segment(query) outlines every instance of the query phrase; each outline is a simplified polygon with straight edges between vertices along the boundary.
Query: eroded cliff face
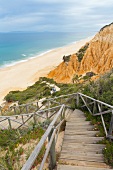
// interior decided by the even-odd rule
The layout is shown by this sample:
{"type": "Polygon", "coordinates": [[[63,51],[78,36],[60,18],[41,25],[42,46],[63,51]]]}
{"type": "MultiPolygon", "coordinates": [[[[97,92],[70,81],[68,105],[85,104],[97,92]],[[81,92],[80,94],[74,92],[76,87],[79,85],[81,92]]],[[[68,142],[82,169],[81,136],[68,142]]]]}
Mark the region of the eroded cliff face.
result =
{"type": "Polygon", "coordinates": [[[68,61],[64,61],[58,66],[57,67],[57,68],[53,70],[49,73],[48,78],[53,78],[56,82],[61,83],[67,83],[71,82],[72,79],[74,74],[78,71],[79,64],[77,56],[74,54],[70,56],[70,60],[68,61]]]}
{"type": "Polygon", "coordinates": [[[54,70],[50,72],[48,76],[49,78],[53,78],[56,82],[64,83],[68,83],[72,82],[72,79],[74,75],[84,75],[88,72],[92,72],[96,74],[98,74],[98,76],[108,71],[112,68],[113,68],[113,23],[109,25],[102,28],[89,43],[87,46],[87,44],[80,50],[78,51],[82,51],[82,53],[78,53],[71,56],[69,61],[64,61],[54,70]],[[80,55],[80,59],[79,57],[80,55]]]}
{"type": "Polygon", "coordinates": [[[103,74],[105,72],[110,70],[113,66],[113,24],[110,25],[102,29],[101,30],[92,40],[90,43],[88,48],[84,56],[82,61],[81,62],[80,67],[79,74],[82,74],[87,72],[92,71],[98,74],[103,74]]]}

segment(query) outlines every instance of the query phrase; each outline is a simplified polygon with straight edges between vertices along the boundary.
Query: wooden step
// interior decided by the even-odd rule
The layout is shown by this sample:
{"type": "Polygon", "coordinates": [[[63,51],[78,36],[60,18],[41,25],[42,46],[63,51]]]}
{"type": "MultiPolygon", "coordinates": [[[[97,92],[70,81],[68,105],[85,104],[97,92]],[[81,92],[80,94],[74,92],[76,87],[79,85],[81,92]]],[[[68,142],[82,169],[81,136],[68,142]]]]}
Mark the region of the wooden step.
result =
{"type": "Polygon", "coordinates": [[[82,146],[80,147],[75,147],[71,146],[73,147],[67,146],[69,147],[63,146],[62,149],[62,153],[66,152],[70,153],[74,152],[75,154],[76,152],[79,153],[77,152],[84,153],[91,153],[89,152],[93,153],[92,152],[96,154],[98,154],[102,153],[102,150],[106,147],[98,148],[96,146],[93,148],[87,146],[87,147],[82,146]]]}
{"type": "Polygon", "coordinates": [[[69,160],[65,159],[60,159],[59,162],[59,164],[70,165],[71,165],[75,166],[73,165],[78,166],[90,167],[101,168],[108,168],[108,165],[104,164],[106,163],[91,161],[85,161],[75,160],[67,159],[69,160]]]}
{"type": "Polygon", "coordinates": [[[70,136],[66,135],[65,137],[64,135],[64,142],[67,143],[80,143],[78,142],[83,143],[90,143],[91,144],[92,143],[93,144],[98,142],[99,141],[103,140],[105,138],[101,137],[89,137],[75,136],[70,136]]]}
{"type": "Polygon", "coordinates": [[[68,136],[73,135],[73,136],[78,135],[82,135],[82,136],[84,135],[89,136],[93,136],[91,137],[95,136],[97,136],[95,135],[99,133],[99,131],[94,132],[96,131],[82,131],[78,130],[80,131],[75,131],[66,129],[65,131],[65,135],[70,135],[68,136]]]}
{"type": "Polygon", "coordinates": [[[91,127],[95,128],[95,126],[90,124],[90,123],[85,122],[87,123],[73,123],[75,124],[70,123],[66,123],[66,127],[73,127],[79,129],[76,127],[80,126],[78,127],[91,127]]]}
{"type": "Polygon", "coordinates": [[[73,115],[75,116],[70,115],[70,120],[69,118],[70,122],[72,119],[82,118],[86,119],[85,115],[73,115]]]}
{"type": "Polygon", "coordinates": [[[71,119],[72,123],[74,121],[81,121],[79,120],[83,121],[86,121],[86,117],[81,117],[83,118],[77,117],[73,117],[72,119],[70,114],[70,118],[66,121],[69,122],[70,122],[71,119]]]}
{"type": "Polygon", "coordinates": [[[77,114],[73,115],[74,114],[70,115],[70,119],[75,118],[86,118],[84,114],[77,114]]]}
{"type": "Polygon", "coordinates": [[[88,122],[84,121],[86,122],[82,121],[83,122],[79,121],[75,121],[74,123],[70,122],[67,122],[66,125],[69,126],[69,125],[73,126],[78,125],[83,125],[81,124],[86,125],[91,125],[92,127],[91,122],[87,121],[88,122]]]}
{"type": "Polygon", "coordinates": [[[79,129],[80,126],[81,127],[89,127],[87,128],[92,127],[94,128],[94,126],[90,124],[66,124],[66,128],[71,127],[75,128],[75,129],[79,129]],[[78,127],[78,128],[77,128],[77,127],[78,127]]]}
{"type": "Polygon", "coordinates": [[[79,148],[80,150],[80,148],[84,148],[85,150],[85,148],[94,149],[102,149],[106,147],[106,145],[102,144],[82,144],[78,143],[74,144],[75,143],[69,143],[68,146],[67,145],[67,143],[63,143],[62,149],[64,147],[65,147],[69,148],[67,147],[71,148],[74,148],[72,149],[76,148],[75,149],[79,148]]]}
{"type": "Polygon", "coordinates": [[[71,115],[71,117],[72,117],[84,116],[85,118],[85,114],[83,112],[81,113],[77,113],[73,112],[71,115]]]}
{"type": "Polygon", "coordinates": [[[96,159],[101,158],[102,158],[103,161],[103,154],[99,153],[95,153],[82,151],[78,152],[75,151],[75,152],[71,150],[70,149],[70,153],[69,150],[66,149],[65,151],[63,150],[62,149],[61,158],[63,156],[67,156],[80,157],[78,156],[83,157],[98,158],[96,159]]]}
{"type": "Polygon", "coordinates": [[[70,126],[68,126],[67,124],[66,129],[73,129],[73,131],[84,129],[84,130],[88,129],[92,129],[92,131],[93,131],[95,127],[94,127],[90,125],[80,125],[76,126],[78,125],[70,126]]]}
{"type": "Polygon", "coordinates": [[[96,154],[102,154],[102,149],[98,149],[86,148],[75,148],[63,147],[62,149],[62,153],[65,153],[66,154],[67,152],[70,153],[74,154],[72,153],[77,154],[88,154],[86,153],[91,154],[93,154],[91,153],[96,154]]]}
{"type": "Polygon", "coordinates": [[[81,110],[75,109],[73,112],[73,114],[84,114],[81,110]]]}
{"type": "Polygon", "coordinates": [[[58,165],[57,170],[109,170],[109,168],[101,168],[89,167],[79,166],[65,165],[60,165],[62,164],[58,165]]]}
{"type": "Polygon", "coordinates": [[[98,155],[94,156],[96,155],[92,156],[94,155],[81,155],[83,154],[77,155],[72,154],[68,153],[70,154],[65,154],[61,153],[60,157],[60,161],[62,159],[68,160],[66,161],[71,160],[75,160],[82,161],[95,162],[100,162],[104,163],[104,161],[103,156],[98,156],[100,155],[96,156],[98,155]]]}
{"type": "MultiPolygon", "coordinates": [[[[100,167],[103,170],[107,168],[109,169],[109,168],[104,162],[104,158],[102,152],[102,151],[105,147],[105,145],[101,144],[97,144],[97,142],[102,140],[105,138],[103,137],[96,137],[96,134],[100,133],[98,132],[100,131],[95,131],[95,126],[90,123],[92,122],[88,121],[84,121],[86,120],[84,113],[76,109],[70,116],[71,117],[67,120],[66,125],[62,149],[59,160],[59,164],[65,164],[66,165],[61,165],[60,169],[65,170],[69,169],[69,170],[78,168],[80,168],[76,170],[81,170],[85,168],[85,170],[101,170],[100,167]],[[73,165],[73,167],[70,166],[73,165]],[[66,166],[67,164],[67,168],[66,166]]],[[[59,168],[60,165],[57,167],[59,168]]]]}

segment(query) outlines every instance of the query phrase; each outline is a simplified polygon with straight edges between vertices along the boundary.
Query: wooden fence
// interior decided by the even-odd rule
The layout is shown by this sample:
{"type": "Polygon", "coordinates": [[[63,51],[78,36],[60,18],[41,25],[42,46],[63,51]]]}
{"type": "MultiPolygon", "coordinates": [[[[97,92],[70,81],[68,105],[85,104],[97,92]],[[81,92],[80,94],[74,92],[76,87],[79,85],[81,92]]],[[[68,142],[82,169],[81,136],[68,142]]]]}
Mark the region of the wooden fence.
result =
{"type": "MultiPolygon", "coordinates": [[[[39,170],[42,170],[49,154],[50,154],[50,163],[49,168],[50,170],[54,169],[54,168],[56,164],[56,160],[55,145],[57,139],[55,139],[55,136],[57,136],[60,128],[62,124],[65,120],[65,112],[66,104],[67,103],[69,104],[70,99],[75,99],[75,104],[77,107],[78,108],[82,108],[82,110],[85,106],[91,115],[92,114],[94,116],[100,116],[101,118],[105,133],[107,138],[113,139],[113,135],[112,137],[113,131],[113,106],[110,105],[103,102],[90,97],[81,93],[73,93],[75,94],[64,95],[59,97],[48,99],[49,102],[53,101],[58,103],[56,104],[62,104],[62,102],[66,103],[65,104],[65,105],[63,104],[60,109],[56,114],[53,120],[49,126],[45,133],[42,137],[40,141],[32,153],[27,161],[24,165],[22,169],[23,170],[30,170],[32,167],[39,154],[42,147],[47,139],[49,140],[47,147],[42,161],[40,165],[39,170]],[[109,124],[109,128],[106,128],[106,123],[103,116],[111,113],[110,117],[111,116],[109,124]],[[58,124],[57,125],[55,124],[57,120],[60,116],[60,120],[58,124]],[[64,98],[66,99],[65,102],[64,101],[64,98]],[[57,135],[56,134],[57,132],[57,135]]],[[[68,105],[67,105],[68,107],[70,106],[68,105]]]]}
{"type": "Polygon", "coordinates": [[[29,128],[30,123],[38,124],[39,122],[39,124],[51,119],[52,119],[52,118],[59,109],[62,106],[60,105],[58,106],[57,106],[50,108],[42,110],[39,110],[33,113],[22,114],[18,115],[6,116],[0,116],[0,128],[3,129],[18,129],[22,127],[26,127],[29,128]]]}
{"type": "Polygon", "coordinates": [[[60,109],[56,114],[53,120],[50,124],[46,131],[32,153],[27,161],[23,167],[22,170],[30,170],[32,167],[34,163],[42,148],[47,140],[48,138],[48,143],[43,159],[39,168],[39,170],[42,170],[43,168],[49,153],[50,153],[50,162],[49,169],[53,170],[56,164],[56,160],[55,145],[57,140],[58,134],[60,130],[61,125],[62,125],[65,120],[65,105],[62,105],[60,109]],[[59,118],[59,122],[58,120],[59,118]]]}
{"type": "Polygon", "coordinates": [[[106,137],[112,139],[113,139],[113,106],[110,105],[101,101],[95,99],[81,93],[77,93],[77,106],[82,107],[82,108],[86,107],[89,112],[94,116],[100,116],[101,118],[101,119],[105,133],[106,137]],[[104,119],[108,119],[107,121],[104,119]],[[83,103],[84,105],[81,104],[83,103]]]}
{"type": "Polygon", "coordinates": [[[2,116],[0,116],[0,129],[6,129],[10,128],[11,129],[15,129],[23,127],[29,127],[29,123],[31,122],[35,124],[38,122],[43,122],[51,118],[56,112],[62,104],[66,104],[66,106],[70,107],[71,102],[72,98],[76,95],[70,94],[69,96],[65,95],[58,97],[46,99],[43,102],[39,108],[39,101],[26,104],[19,105],[17,106],[13,106],[10,108],[4,113],[2,111],[2,116]]]}
{"type": "Polygon", "coordinates": [[[17,106],[13,107],[13,113],[19,113],[11,116],[0,116],[0,124],[1,128],[7,128],[2,123],[6,121],[10,129],[15,128],[13,127],[19,128],[24,126],[28,127],[30,125],[26,123],[31,119],[35,122],[37,117],[44,121],[46,120],[50,120],[51,118],[51,122],[47,129],[45,133],[25,164],[22,169],[23,170],[30,170],[39,154],[41,149],[45,143],[48,138],[48,142],[49,141],[42,161],[39,169],[42,170],[49,154],[50,152],[50,164],[49,169],[53,169],[55,167],[56,163],[55,144],[57,140],[58,134],[61,126],[65,120],[65,110],[67,107],[71,107],[72,102],[74,101],[75,103],[76,108],[82,108],[82,109],[86,108],[91,115],[96,116],[100,116],[102,122],[106,137],[112,140],[113,138],[113,106],[110,105],[101,101],[95,99],[81,93],[76,93],[72,94],[64,95],[58,97],[46,99],[41,107],[38,106],[37,102],[35,102],[25,105],[17,106]],[[45,109],[43,111],[42,108],[44,105],[45,109]],[[18,127],[15,126],[15,123],[18,124],[18,127]],[[106,122],[106,118],[108,118],[107,120],[106,122]],[[31,110],[29,109],[32,108],[31,110]]]}

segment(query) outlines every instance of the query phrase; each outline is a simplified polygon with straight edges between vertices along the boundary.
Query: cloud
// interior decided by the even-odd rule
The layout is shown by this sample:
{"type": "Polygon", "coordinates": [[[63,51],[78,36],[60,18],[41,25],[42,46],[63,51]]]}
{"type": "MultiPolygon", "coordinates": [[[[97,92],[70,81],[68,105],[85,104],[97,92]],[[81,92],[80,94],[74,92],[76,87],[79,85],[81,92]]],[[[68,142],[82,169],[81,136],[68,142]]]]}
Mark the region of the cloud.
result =
{"type": "Polygon", "coordinates": [[[0,0],[0,31],[13,31],[15,30],[20,31],[24,30],[29,31],[48,31],[72,31],[76,29],[83,29],[87,27],[87,29],[93,30],[97,30],[101,28],[101,25],[106,24],[112,22],[113,15],[112,11],[113,7],[113,1],[111,0],[105,0],[101,1],[97,0],[85,0],[87,1],[81,0],[49,0],[11,0],[9,4],[6,0],[0,0]]]}

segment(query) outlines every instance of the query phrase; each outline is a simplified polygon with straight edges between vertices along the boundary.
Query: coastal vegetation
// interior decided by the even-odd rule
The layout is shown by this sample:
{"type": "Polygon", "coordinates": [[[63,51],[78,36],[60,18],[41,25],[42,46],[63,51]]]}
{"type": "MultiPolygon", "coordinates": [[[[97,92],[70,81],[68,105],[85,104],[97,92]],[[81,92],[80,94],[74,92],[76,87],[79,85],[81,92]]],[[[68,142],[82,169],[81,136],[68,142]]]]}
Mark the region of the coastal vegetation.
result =
{"type": "Polygon", "coordinates": [[[5,100],[8,102],[12,102],[19,101],[20,105],[21,104],[29,102],[37,100],[35,99],[40,99],[44,97],[48,98],[49,97],[59,96],[65,94],[74,93],[78,91],[90,96],[96,99],[98,99],[105,102],[107,101],[107,103],[113,105],[113,69],[109,72],[108,72],[95,81],[92,81],[91,79],[93,72],[86,74],[86,76],[83,76],[83,77],[75,75],[76,82],[78,82],[79,83],[69,84],[57,83],[52,79],[51,79],[44,77],[40,78],[35,84],[27,88],[26,90],[22,91],[12,91],[8,93],[5,97],[5,100]],[[50,83],[57,85],[60,89],[61,90],[52,94],[50,92],[51,88],[52,87],[48,86],[47,82],[50,83]],[[80,83],[79,80],[86,80],[82,83],[80,83]]]}
{"type": "Polygon", "coordinates": [[[71,55],[65,56],[64,54],[63,59],[64,62],[69,62],[70,60],[71,55]]]}
{"type": "MultiPolygon", "coordinates": [[[[26,128],[19,130],[13,130],[15,129],[9,130],[0,130],[0,153],[1,151],[0,158],[0,169],[3,170],[20,170],[30,155],[32,151],[38,142],[41,138],[44,133],[44,130],[40,127],[32,127],[29,129],[24,129],[26,128]]],[[[40,153],[34,165],[34,167],[38,165],[42,159],[45,148],[44,146],[40,153]]]]}
{"type": "MultiPolygon", "coordinates": [[[[50,96],[50,93],[51,87],[47,85],[45,81],[47,79],[45,78],[40,78],[39,81],[38,81],[33,85],[28,87],[26,90],[22,91],[11,91],[5,96],[5,100],[8,102],[13,102],[18,101],[20,105],[21,104],[31,102],[41,98],[50,96]]],[[[52,82],[50,79],[49,82],[52,82]]]]}
{"type": "MultiPolygon", "coordinates": [[[[102,122],[100,116],[95,116],[97,117],[92,116],[89,112],[85,111],[86,120],[88,121],[92,121],[90,122],[95,126],[95,130],[97,130],[100,132],[95,135],[98,137],[103,137],[105,138],[101,141],[99,141],[99,144],[105,144],[106,146],[103,150],[104,160],[106,163],[112,167],[113,167],[113,141],[111,141],[107,140],[105,136],[105,132],[103,128],[102,122]]],[[[105,123],[107,128],[109,126],[107,126],[109,122],[109,116],[106,116],[106,119],[104,116],[105,123]]]]}
{"type": "MultiPolygon", "coordinates": [[[[6,102],[13,101],[19,101],[19,103],[26,103],[29,101],[31,101],[45,97],[53,97],[62,95],[67,94],[75,93],[79,91],[80,92],[90,96],[94,98],[102,101],[105,102],[107,101],[108,104],[113,105],[113,69],[109,72],[108,72],[100,77],[99,79],[95,81],[91,81],[91,76],[92,78],[93,73],[90,74],[88,73],[85,79],[84,77],[82,78],[86,80],[83,82],[85,83],[81,83],[77,80],[75,80],[79,82],[78,83],[70,84],[66,84],[56,83],[54,80],[46,78],[42,78],[33,85],[27,88],[27,90],[14,92],[11,92],[4,98],[8,101],[6,102]],[[50,83],[57,85],[60,89],[61,90],[52,94],[50,92],[51,88],[49,86],[48,88],[47,82],[50,83]],[[26,95],[30,97],[29,98],[27,97],[26,96],[26,95]],[[24,99],[21,97],[24,96],[24,99]],[[29,95],[33,93],[33,95],[29,95]]],[[[103,150],[104,158],[105,158],[105,162],[110,165],[113,166],[113,144],[112,142],[105,139],[102,143],[106,144],[106,149],[103,150]]],[[[90,114],[86,112],[86,114],[87,120],[91,120],[93,125],[94,124],[95,124],[97,129],[101,132],[100,133],[96,135],[100,136],[104,136],[105,138],[105,135],[100,117],[94,117],[90,115],[90,114]]],[[[111,115],[105,115],[104,120],[105,118],[106,127],[108,123],[109,123],[111,115]]],[[[72,109],[77,108],[73,100],[71,106],[72,109]]],[[[7,149],[6,155],[8,155],[9,157],[10,146],[9,144],[9,149],[7,149]]],[[[0,142],[1,147],[5,147],[7,146],[2,146],[4,142],[0,142]]],[[[7,144],[9,143],[8,138],[7,136],[6,142],[7,140],[7,144]]],[[[17,152],[22,152],[22,148],[17,152]]],[[[12,151],[15,155],[14,149],[12,151]]],[[[20,144],[22,139],[20,140],[19,138],[20,144]]],[[[78,77],[76,77],[76,79],[80,78],[78,77]]],[[[30,139],[31,138],[32,134],[29,138],[30,139]]],[[[15,140],[15,138],[12,139],[15,140]]]]}
{"type": "Polygon", "coordinates": [[[79,49],[79,50],[76,54],[78,58],[78,61],[81,62],[85,53],[89,46],[89,43],[86,43],[86,45],[79,49]]]}
{"type": "Polygon", "coordinates": [[[108,72],[100,77],[100,78],[95,81],[91,81],[86,85],[82,88],[82,91],[83,93],[88,95],[94,98],[102,101],[105,102],[107,101],[108,104],[113,105],[113,69],[109,72],[108,72]]]}
{"type": "MultiPolygon", "coordinates": [[[[56,69],[50,72],[51,73],[49,77],[54,79],[45,78],[41,78],[33,85],[29,87],[23,91],[12,91],[7,94],[5,98],[6,101],[12,103],[18,101],[19,105],[20,104],[26,103],[38,100],[43,98],[56,97],[61,95],[70,94],[74,93],[79,92],[83,93],[98,100],[100,100],[113,106],[113,68],[112,70],[113,62],[113,52],[112,48],[113,42],[112,44],[113,38],[113,24],[103,27],[98,34],[94,37],[92,41],[84,46],[77,52],[75,56],[71,55],[65,56],[63,58],[64,62],[59,65],[56,69]],[[54,84],[60,88],[60,91],[54,92],[56,93],[51,93],[51,88],[48,84],[54,84]],[[56,83],[55,80],[61,83],[56,83]],[[110,34],[112,36],[106,36],[110,34]],[[103,42],[103,37],[105,37],[103,42]],[[81,77],[79,75],[82,73],[81,77]]],[[[99,143],[105,143],[106,147],[103,151],[105,162],[113,167],[113,142],[106,139],[103,127],[100,117],[94,117],[90,114],[84,109],[86,116],[87,120],[91,120],[92,124],[96,126],[96,129],[100,131],[96,136],[104,136],[105,139],[99,143]]],[[[10,150],[10,143],[8,148],[5,153],[5,159],[3,155],[2,163],[4,160],[8,160],[12,154],[10,150]]],[[[105,114],[104,116],[105,124],[108,131],[108,128],[110,121],[111,114],[105,114]]],[[[74,109],[77,107],[74,100],[71,100],[71,108],[74,109]]],[[[3,146],[2,138],[0,144],[3,152],[7,146],[3,146]]],[[[23,154],[23,148],[20,148],[18,152],[23,154]]],[[[5,161],[5,165],[7,168],[9,161],[5,161]]],[[[12,138],[16,141],[15,137],[18,137],[18,133],[12,138]]],[[[8,136],[3,139],[6,139],[7,143],[9,143],[8,136]]],[[[15,156],[15,149],[12,150],[15,156]]],[[[19,159],[17,156],[17,160],[19,159]]]]}
{"type": "MultiPolygon", "coordinates": [[[[41,77],[35,84],[22,91],[16,90],[18,91],[12,91],[8,93],[5,97],[6,103],[13,105],[16,101],[19,104],[25,104],[40,100],[41,99],[46,99],[52,97],[57,97],[63,95],[71,94],[73,93],[80,92],[96,99],[102,101],[111,105],[113,105],[113,79],[112,58],[112,39],[109,35],[107,41],[102,42],[102,38],[105,34],[103,30],[108,34],[112,36],[113,28],[112,26],[109,30],[105,30],[109,27],[113,25],[113,23],[104,27],[103,27],[90,43],[88,43],[79,50],[76,54],[72,55],[63,56],[63,62],[55,70],[51,71],[51,76],[54,80],[45,77],[41,77]],[[51,93],[52,88],[50,84],[56,85],[61,90],[51,93]],[[54,81],[57,77],[57,82],[54,81]],[[61,81],[63,83],[56,83],[61,81]],[[101,55],[101,59],[99,58],[101,55]]],[[[11,170],[15,170],[20,169],[28,158],[32,151],[39,141],[45,131],[45,127],[41,125],[36,126],[33,123],[32,127],[30,124],[29,128],[24,128],[19,130],[11,129],[7,129],[0,130],[0,153],[1,151],[0,160],[0,169],[11,170]]],[[[104,157],[106,163],[113,167],[113,140],[109,141],[106,137],[103,127],[101,119],[99,116],[94,117],[84,108],[83,110],[86,116],[86,120],[90,121],[95,126],[95,130],[100,131],[95,135],[100,137],[104,136],[104,140],[98,142],[107,145],[103,151],[104,157]]],[[[112,113],[103,115],[105,122],[106,127],[108,132],[110,122],[111,114],[112,113]]],[[[36,161],[34,166],[38,165],[42,159],[46,147],[46,143],[41,151],[39,156],[36,161]]],[[[75,99],[71,99],[68,103],[74,111],[75,108],[81,109],[81,106],[76,106],[75,99]]],[[[32,108],[31,113],[35,111],[38,107],[32,104],[32,108]]],[[[51,107],[56,106],[59,101],[51,104],[51,107]]],[[[22,109],[18,108],[19,112],[16,111],[16,114],[20,114],[22,109]]],[[[46,120],[49,121],[44,123],[48,126],[51,120],[46,120]]],[[[13,115],[10,112],[6,115],[13,115]]],[[[22,110],[26,112],[26,107],[22,110]]]]}

